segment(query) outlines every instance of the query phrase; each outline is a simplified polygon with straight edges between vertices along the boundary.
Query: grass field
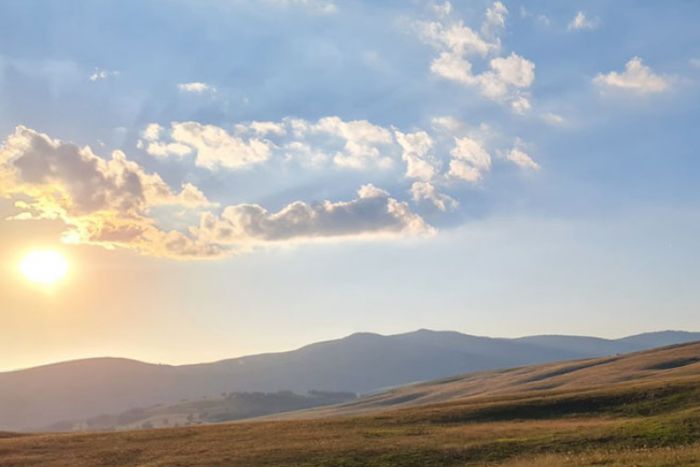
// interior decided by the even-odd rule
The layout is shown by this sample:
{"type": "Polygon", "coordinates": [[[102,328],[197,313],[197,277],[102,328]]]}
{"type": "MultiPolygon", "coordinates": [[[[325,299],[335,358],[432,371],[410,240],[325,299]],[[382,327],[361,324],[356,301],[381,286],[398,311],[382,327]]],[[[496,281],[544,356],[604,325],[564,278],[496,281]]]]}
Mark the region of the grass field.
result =
{"type": "MultiPolygon", "coordinates": [[[[514,372],[533,383],[553,385],[558,377],[568,383],[546,389],[518,388],[514,381],[509,390],[449,397],[435,397],[434,391],[459,393],[475,375],[404,388],[357,403],[334,409],[348,413],[348,407],[360,407],[361,415],[251,422],[168,429],[100,433],[0,436],[0,465],[188,465],[403,466],[512,465],[535,466],[582,465],[700,465],[700,364],[694,358],[700,355],[700,344],[693,344],[590,363],[549,365],[484,374],[479,378],[513,377],[514,372]],[[593,367],[599,374],[599,383],[615,375],[617,383],[577,384],[576,371],[584,371],[583,380],[592,378],[593,367]],[[396,399],[416,391],[437,402],[415,403],[418,398],[396,399]],[[395,400],[395,406],[385,403],[382,410],[368,411],[366,404],[395,400]],[[628,372],[611,371],[609,365],[628,368],[628,372]]],[[[309,418],[309,411],[296,415],[309,418]]]]}

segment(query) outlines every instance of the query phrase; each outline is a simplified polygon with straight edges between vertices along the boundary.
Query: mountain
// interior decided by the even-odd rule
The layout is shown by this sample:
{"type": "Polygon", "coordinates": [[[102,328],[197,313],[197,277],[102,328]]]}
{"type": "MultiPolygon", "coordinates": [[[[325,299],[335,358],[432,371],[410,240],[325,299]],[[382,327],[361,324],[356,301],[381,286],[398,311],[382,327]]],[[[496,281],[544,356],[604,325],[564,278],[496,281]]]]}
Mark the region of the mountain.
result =
{"type": "MultiPolygon", "coordinates": [[[[367,466],[430,466],[507,465],[517,466],[666,465],[699,465],[700,445],[700,343],[690,343],[630,354],[474,373],[402,387],[340,405],[274,416],[274,421],[263,419],[206,426],[173,426],[169,428],[94,433],[26,434],[0,433],[0,465],[96,466],[164,465],[367,466]]],[[[290,393],[252,397],[257,400],[271,398],[286,405],[293,397],[290,393]]],[[[163,426],[151,417],[142,426],[163,426]]]]}
{"type": "Polygon", "coordinates": [[[670,331],[640,335],[614,340],[573,336],[537,336],[514,339],[482,337],[450,332],[420,330],[415,332],[386,336],[370,333],[359,333],[340,339],[312,344],[293,351],[256,355],[194,365],[157,365],[119,358],[97,358],[60,363],[0,374],[0,431],[29,430],[47,426],[65,420],[85,419],[103,414],[119,413],[132,408],[174,403],[233,392],[272,392],[287,390],[302,394],[312,390],[341,392],[368,393],[410,383],[477,371],[572,359],[589,358],[628,352],[661,345],[700,340],[700,334],[670,331]]]}
{"type": "Polygon", "coordinates": [[[540,397],[543,392],[561,394],[575,393],[603,388],[607,391],[617,387],[681,383],[691,381],[700,388],[700,342],[691,342],[625,354],[589,359],[571,360],[492,371],[478,372],[404,386],[338,405],[269,416],[265,419],[302,419],[365,415],[406,408],[448,403],[477,403],[483,400],[540,397]]]}

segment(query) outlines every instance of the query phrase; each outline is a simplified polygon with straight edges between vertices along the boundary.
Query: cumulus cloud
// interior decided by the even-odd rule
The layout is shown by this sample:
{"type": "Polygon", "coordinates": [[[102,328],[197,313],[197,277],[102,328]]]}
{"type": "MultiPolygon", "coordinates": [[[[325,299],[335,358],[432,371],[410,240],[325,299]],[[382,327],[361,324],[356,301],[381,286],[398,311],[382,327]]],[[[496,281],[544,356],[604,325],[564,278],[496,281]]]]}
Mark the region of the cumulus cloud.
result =
{"type": "MultiPolygon", "coordinates": [[[[67,226],[62,239],[67,242],[129,248],[150,255],[173,257],[213,257],[245,251],[255,246],[288,242],[433,234],[434,230],[418,215],[412,212],[407,204],[392,197],[385,191],[370,184],[362,186],[354,199],[347,201],[325,201],[311,204],[296,200],[275,213],[255,204],[237,204],[221,208],[208,200],[199,188],[189,183],[183,184],[179,191],[172,190],[158,174],[148,172],[120,151],[114,151],[109,158],[100,157],[89,148],[62,141],[20,125],[5,141],[0,150],[0,197],[15,200],[19,213],[12,218],[17,220],[40,219],[54,219],[62,221],[67,226]],[[159,207],[171,207],[189,212],[201,220],[179,230],[165,230],[159,221],[157,213],[159,207]]],[[[143,136],[146,141],[158,138],[163,129],[152,125],[144,129],[143,136]]]]}
{"type": "Polygon", "coordinates": [[[589,19],[583,11],[578,11],[574,18],[570,21],[567,27],[569,31],[582,30],[587,30],[595,29],[598,25],[599,22],[598,19],[589,19]]]}
{"type": "Polygon", "coordinates": [[[626,91],[641,94],[659,93],[668,90],[670,86],[670,78],[665,76],[654,73],[651,68],[644,64],[640,57],[634,57],[626,63],[624,72],[619,73],[614,71],[606,74],[599,74],[594,78],[593,83],[604,89],[626,91]]]}
{"type": "Polygon", "coordinates": [[[402,235],[425,235],[433,233],[433,229],[425,223],[421,217],[411,212],[407,204],[390,197],[388,193],[371,185],[365,185],[360,188],[355,199],[345,202],[334,202],[326,201],[314,204],[296,201],[275,212],[270,212],[257,204],[243,204],[226,207],[219,216],[208,214],[202,217],[201,225],[196,229],[196,235],[210,243],[222,245],[249,245],[317,239],[363,238],[402,235]]]}
{"type": "Polygon", "coordinates": [[[484,147],[482,143],[469,137],[462,137],[460,138],[455,138],[455,146],[450,152],[452,159],[449,165],[449,175],[455,178],[464,180],[471,183],[475,183],[482,179],[483,175],[490,170],[492,162],[490,154],[484,147]]]}
{"type": "Polygon", "coordinates": [[[432,183],[423,181],[417,181],[412,184],[411,189],[412,198],[415,202],[426,201],[430,202],[438,209],[443,212],[449,210],[456,209],[459,204],[455,199],[446,194],[439,193],[437,189],[432,183]]]}
{"type": "Polygon", "coordinates": [[[82,147],[55,139],[20,125],[6,140],[0,151],[0,197],[18,200],[17,207],[22,210],[21,219],[59,219],[67,225],[64,241],[99,244],[107,247],[124,246],[155,254],[166,254],[170,242],[177,241],[183,249],[198,255],[213,254],[215,249],[211,246],[198,245],[180,233],[160,230],[148,212],[156,206],[175,206],[187,209],[201,209],[212,205],[198,188],[190,184],[184,184],[179,192],[173,191],[157,174],[149,173],[134,162],[127,159],[122,151],[114,151],[109,159],[99,157],[88,147],[82,147]]]}
{"type": "Polygon", "coordinates": [[[315,121],[287,118],[277,122],[259,122],[239,123],[233,126],[232,131],[213,125],[206,125],[196,122],[173,122],[166,131],[158,124],[148,125],[142,134],[139,146],[155,157],[182,157],[194,151],[196,165],[213,170],[221,167],[233,170],[237,170],[264,163],[275,153],[288,156],[305,154],[316,163],[331,160],[337,167],[349,169],[365,169],[371,167],[388,168],[393,164],[394,139],[390,130],[363,120],[345,121],[336,116],[328,116],[315,121]]]}
{"type": "Polygon", "coordinates": [[[195,152],[195,165],[213,170],[220,167],[236,170],[250,167],[265,162],[270,156],[272,145],[269,141],[255,137],[241,137],[233,134],[215,125],[208,125],[192,121],[186,122],[173,122],[167,132],[169,138],[163,139],[164,128],[157,124],[149,124],[142,133],[143,140],[139,141],[139,147],[143,148],[151,155],[162,158],[174,156],[181,157],[195,152]]]}
{"type": "Polygon", "coordinates": [[[436,175],[439,168],[438,162],[432,153],[434,145],[433,140],[427,132],[421,131],[410,133],[403,133],[399,130],[395,130],[395,135],[398,142],[402,149],[402,158],[406,163],[407,167],[406,172],[406,177],[427,180],[431,180],[436,175]]]}
{"type": "Polygon", "coordinates": [[[206,83],[202,82],[189,82],[185,83],[179,83],[177,86],[180,91],[191,93],[200,94],[207,92],[211,93],[216,91],[216,88],[206,83]]]}
{"type": "Polygon", "coordinates": [[[450,16],[451,8],[447,9],[433,21],[421,21],[416,24],[419,34],[423,41],[433,46],[439,52],[430,65],[431,72],[438,76],[479,90],[480,94],[489,99],[510,105],[515,113],[524,113],[531,108],[529,90],[535,78],[535,64],[514,52],[502,57],[500,35],[505,28],[508,9],[498,0],[488,7],[479,33],[467,26],[460,20],[452,20],[450,16]],[[484,60],[486,67],[482,72],[475,72],[474,59],[484,60]]]}
{"type": "MultiPolygon", "coordinates": [[[[391,165],[391,158],[382,156],[381,149],[382,145],[389,145],[393,142],[391,134],[387,129],[373,124],[365,120],[350,121],[346,122],[338,117],[323,117],[315,124],[308,127],[308,132],[333,137],[341,141],[342,147],[333,157],[334,162],[339,166],[353,168],[365,168],[371,162],[377,162],[381,167],[391,165]]],[[[299,132],[299,126],[296,131],[299,132]]]]}

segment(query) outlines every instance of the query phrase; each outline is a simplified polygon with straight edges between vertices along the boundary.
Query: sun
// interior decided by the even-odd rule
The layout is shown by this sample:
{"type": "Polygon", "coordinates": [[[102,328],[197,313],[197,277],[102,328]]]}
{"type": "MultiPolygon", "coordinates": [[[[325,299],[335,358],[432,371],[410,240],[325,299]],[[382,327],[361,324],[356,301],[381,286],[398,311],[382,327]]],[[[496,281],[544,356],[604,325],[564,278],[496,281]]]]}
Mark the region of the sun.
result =
{"type": "Polygon", "coordinates": [[[30,252],[24,256],[20,263],[20,270],[25,277],[32,282],[47,285],[53,284],[64,278],[68,271],[68,262],[65,256],[58,251],[50,250],[38,250],[30,252]]]}

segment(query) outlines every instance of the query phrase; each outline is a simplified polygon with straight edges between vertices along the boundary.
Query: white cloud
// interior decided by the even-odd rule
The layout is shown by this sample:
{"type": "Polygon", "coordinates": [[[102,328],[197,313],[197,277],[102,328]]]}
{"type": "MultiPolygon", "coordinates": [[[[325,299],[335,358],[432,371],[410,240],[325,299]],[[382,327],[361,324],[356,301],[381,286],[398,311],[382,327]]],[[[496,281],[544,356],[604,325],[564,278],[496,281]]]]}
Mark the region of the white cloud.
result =
{"type": "Polygon", "coordinates": [[[392,164],[391,158],[382,156],[381,147],[385,145],[389,145],[393,142],[391,133],[385,128],[373,124],[365,120],[344,121],[338,117],[324,117],[309,128],[310,132],[328,135],[340,139],[343,144],[342,148],[332,157],[337,166],[358,169],[366,168],[372,161],[380,166],[387,167],[392,164]]]}
{"type": "MultiPolygon", "coordinates": [[[[209,201],[198,187],[185,182],[179,192],[171,189],[158,174],[147,172],[120,151],[114,151],[109,159],[98,156],[90,149],[54,139],[25,127],[18,127],[0,149],[0,197],[14,199],[20,212],[12,218],[18,221],[32,219],[56,219],[65,223],[64,241],[134,249],[148,255],[175,257],[209,257],[246,251],[255,246],[335,239],[366,239],[433,234],[434,230],[404,202],[391,197],[387,192],[369,184],[362,186],[354,199],[347,201],[325,201],[311,204],[301,201],[293,201],[275,213],[255,204],[237,204],[224,207],[219,215],[211,211],[218,206],[209,201]],[[158,206],[172,206],[198,217],[200,222],[180,230],[163,230],[154,212],[158,206]]],[[[150,126],[145,133],[149,138],[157,137],[158,127],[150,126]]]]}
{"type": "Polygon", "coordinates": [[[607,89],[614,89],[633,92],[640,94],[659,93],[667,90],[670,85],[670,78],[656,74],[647,66],[643,63],[641,58],[634,57],[625,64],[625,72],[619,73],[614,71],[607,74],[599,74],[593,79],[594,84],[607,89]]]}
{"type": "Polygon", "coordinates": [[[539,170],[540,166],[523,150],[519,148],[515,147],[509,151],[506,158],[520,167],[526,169],[535,170],[539,170]]]}
{"type": "Polygon", "coordinates": [[[332,0],[264,0],[265,2],[276,6],[289,7],[298,7],[307,9],[311,13],[324,15],[337,13],[338,9],[337,6],[332,0]]]}
{"type": "Polygon", "coordinates": [[[421,40],[431,45],[438,51],[438,55],[432,60],[430,67],[431,72],[445,79],[457,82],[465,86],[477,88],[483,97],[509,105],[515,113],[524,113],[530,109],[529,90],[535,78],[535,64],[513,52],[507,56],[500,56],[501,46],[499,35],[503,32],[508,11],[502,3],[496,1],[486,11],[480,34],[467,26],[461,21],[450,21],[449,14],[440,16],[434,21],[416,23],[421,40]],[[492,57],[487,63],[488,69],[475,73],[473,59],[483,60],[492,57]]]}
{"type": "Polygon", "coordinates": [[[481,31],[487,37],[495,37],[499,32],[505,28],[505,24],[508,11],[504,4],[499,1],[496,1],[486,10],[484,23],[483,23],[481,31]]]}
{"type": "Polygon", "coordinates": [[[689,61],[690,66],[691,66],[694,68],[700,69],[700,58],[691,58],[689,61]]]}
{"type": "MultiPolygon", "coordinates": [[[[232,134],[217,126],[191,122],[173,122],[168,130],[157,124],[149,124],[142,133],[143,140],[137,145],[151,155],[161,158],[170,157],[181,157],[195,152],[195,165],[212,170],[221,167],[233,170],[242,169],[265,162],[270,157],[272,145],[269,141],[255,137],[242,137],[232,134]],[[165,139],[162,133],[167,133],[165,139]]],[[[255,125],[256,131],[262,131],[262,127],[255,125]]]]}
{"type": "Polygon", "coordinates": [[[198,94],[202,94],[206,92],[212,93],[216,92],[216,88],[206,83],[202,82],[190,82],[186,83],[179,83],[177,86],[180,91],[198,94]]]}
{"type": "Polygon", "coordinates": [[[115,77],[119,75],[119,71],[112,71],[103,69],[95,68],[94,72],[89,76],[89,80],[93,82],[97,81],[104,80],[111,77],[115,77]]]}
{"type": "Polygon", "coordinates": [[[433,22],[421,22],[417,24],[419,32],[424,40],[437,48],[442,48],[459,55],[476,55],[485,56],[493,50],[499,48],[498,44],[490,43],[482,38],[478,33],[466,26],[460,21],[447,25],[442,21],[437,21],[433,22]]]}
{"type": "Polygon", "coordinates": [[[153,123],[148,125],[142,132],[142,136],[144,140],[149,141],[157,141],[160,137],[163,130],[162,126],[156,123],[153,123]]]}
{"type": "Polygon", "coordinates": [[[534,71],[535,67],[533,63],[512,52],[508,57],[500,57],[492,59],[490,63],[490,67],[502,82],[520,88],[526,88],[531,86],[534,81],[535,75],[534,71]]]}
{"type": "Polygon", "coordinates": [[[213,170],[220,167],[235,170],[266,162],[276,152],[288,155],[303,154],[316,165],[323,160],[331,160],[337,167],[360,170],[372,167],[385,168],[392,167],[394,154],[398,152],[390,130],[363,120],[345,121],[336,116],[322,118],[315,122],[299,119],[286,118],[278,122],[252,122],[235,124],[232,133],[221,127],[193,122],[173,122],[169,131],[164,131],[157,125],[149,125],[141,136],[145,139],[139,145],[149,153],[157,157],[176,156],[180,157],[194,151],[196,165],[213,170]]]}
{"type": "Polygon", "coordinates": [[[453,210],[457,208],[459,204],[456,200],[448,195],[438,192],[435,186],[429,182],[421,181],[417,181],[412,184],[411,189],[412,198],[415,202],[428,201],[432,203],[435,207],[441,211],[453,210]]]}
{"type": "MultiPolygon", "coordinates": [[[[140,147],[156,157],[182,157],[192,153],[195,165],[213,170],[224,169],[236,170],[273,161],[277,164],[296,164],[320,173],[324,168],[333,167],[346,170],[383,170],[382,177],[396,176],[397,165],[402,171],[399,176],[412,180],[411,193],[414,202],[428,201],[444,212],[457,207],[457,201],[441,191],[459,181],[475,183],[483,179],[492,167],[491,151],[506,155],[506,150],[488,146],[503,138],[487,125],[472,127],[453,117],[439,117],[432,119],[431,128],[402,131],[394,127],[386,128],[364,120],[345,121],[335,115],[312,121],[296,118],[285,118],[279,121],[243,122],[232,125],[232,132],[220,127],[192,122],[173,122],[168,129],[156,124],[148,125],[142,133],[140,147]]],[[[514,57],[508,56],[497,62],[496,68],[501,79],[518,86],[526,85],[532,78],[529,70],[511,62],[514,57]]]]}
{"type": "Polygon", "coordinates": [[[446,1],[443,3],[435,3],[431,5],[431,6],[437,17],[445,17],[450,15],[452,11],[453,7],[450,1],[446,1]]]}
{"type": "Polygon", "coordinates": [[[560,115],[552,112],[548,112],[543,114],[542,115],[542,119],[546,122],[551,125],[557,126],[561,126],[566,124],[566,119],[560,115]]]}
{"type": "Polygon", "coordinates": [[[439,168],[438,162],[432,153],[434,144],[432,138],[424,131],[420,131],[412,133],[405,133],[395,130],[395,134],[397,141],[402,149],[402,159],[407,163],[406,177],[411,178],[416,178],[424,180],[430,180],[436,175],[439,168]]]}
{"type": "Polygon", "coordinates": [[[480,142],[469,137],[463,137],[459,138],[455,138],[455,146],[450,152],[452,159],[449,165],[449,170],[448,174],[452,177],[464,180],[473,183],[481,180],[484,174],[490,170],[492,161],[489,153],[480,142]]]}
{"type": "Polygon", "coordinates": [[[570,21],[567,27],[569,31],[576,30],[582,30],[589,29],[587,30],[595,29],[599,23],[599,19],[589,19],[583,11],[578,11],[574,18],[570,21]]]}
{"type": "MultiPolygon", "coordinates": [[[[284,124],[276,122],[266,121],[254,121],[249,124],[248,128],[254,132],[258,135],[263,136],[271,135],[283,136],[287,133],[284,124]]],[[[242,127],[241,130],[245,131],[245,127],[242,127]]]]}

